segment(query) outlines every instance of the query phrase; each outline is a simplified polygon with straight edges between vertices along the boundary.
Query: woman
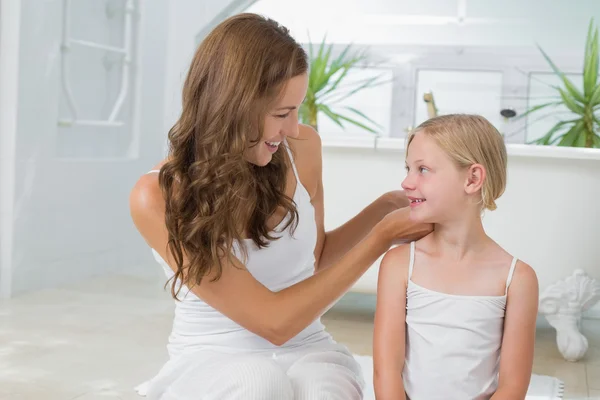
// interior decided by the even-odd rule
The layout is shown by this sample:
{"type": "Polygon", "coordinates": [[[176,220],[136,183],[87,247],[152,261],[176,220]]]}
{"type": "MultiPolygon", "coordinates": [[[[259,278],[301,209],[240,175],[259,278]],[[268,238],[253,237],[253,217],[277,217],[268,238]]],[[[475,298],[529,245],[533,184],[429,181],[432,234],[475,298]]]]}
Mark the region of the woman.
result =
{"type": "Polygon", "coordinates": [[[183,110],[180,118],[169,133],[170,149],[168,157],[136,183],[130,198],[132,219],[170,279],[172,296],[177,299],[173,328],[168,347],[170,360],[147,385],[147,398],[168,400],[230,399],[362,399],[362,380],[360,368],[346,348],[336,343],[325,330],[319,319],[394,242],[419,238],[432,230],[430,225],[410,223],[406,199],[402,192],[385,193],[347,223],[329,233],[324,231],[324,215],[320,140],[315,130],[298,124],[298,110],[307,92],[307,55],[283,27],[272,21],[253,14],[241,14],[224,21],[208,35],[196,52],[183,89],[183,110]]]}

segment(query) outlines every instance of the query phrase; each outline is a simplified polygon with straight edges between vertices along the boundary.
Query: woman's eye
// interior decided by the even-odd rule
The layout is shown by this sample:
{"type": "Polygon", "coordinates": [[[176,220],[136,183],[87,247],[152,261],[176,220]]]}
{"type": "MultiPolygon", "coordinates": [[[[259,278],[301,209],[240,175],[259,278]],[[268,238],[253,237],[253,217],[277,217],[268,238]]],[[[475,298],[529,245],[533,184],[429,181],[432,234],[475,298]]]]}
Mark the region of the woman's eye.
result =
{"type": "Polygon", "coordinates": [[[275,117],[283,119],[289,116],[289,113],[285,113],[287,114],[275,115],[275,117]]]}

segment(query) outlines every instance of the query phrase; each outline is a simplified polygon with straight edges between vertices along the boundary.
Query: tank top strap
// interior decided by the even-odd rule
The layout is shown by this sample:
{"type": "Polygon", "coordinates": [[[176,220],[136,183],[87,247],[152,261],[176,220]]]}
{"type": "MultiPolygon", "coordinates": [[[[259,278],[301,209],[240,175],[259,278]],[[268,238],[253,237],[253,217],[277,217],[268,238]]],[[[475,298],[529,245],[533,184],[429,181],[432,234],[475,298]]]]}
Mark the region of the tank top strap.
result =
{"type": "Polygon", "coordinates": [[[509,286],[512,280],[514,272],[516,265],[517,259],[518,258],[514,257],[513,258],[509,272],[506,283],[505,295],[509,294],[508,293],[509,286]]]}
{"type": "Polygon", "coordinates": [[[415,243],[413,240],[410,244],[410,258],[409,265],[408,280],[410,280],[411,279],[414,267],[415,255],[415,243]]]}
{"type": "Polygon", "coordinates": [[[154,169],[149,171],[145,174],[160,173],[160,170],[159,170],[154,169]]]}
{"type": "Polygon", "coordinates": [[[294,157],[288,143],[286,138],[286,140],[284,140],[284,146],[289,155],[290,161],[295,177],[297,181],[297,185],[301,183],[298,172],[295,164],[294,157]]]}

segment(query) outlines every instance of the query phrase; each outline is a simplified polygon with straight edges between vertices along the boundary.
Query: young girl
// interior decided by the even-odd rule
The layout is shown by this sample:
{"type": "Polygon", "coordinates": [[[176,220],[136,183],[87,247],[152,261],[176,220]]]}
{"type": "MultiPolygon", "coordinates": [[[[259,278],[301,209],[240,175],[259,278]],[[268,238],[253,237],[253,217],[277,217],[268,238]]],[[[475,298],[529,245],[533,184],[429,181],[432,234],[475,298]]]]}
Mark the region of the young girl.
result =
{"type": "Polygon", "coordinates": [[[525,399],[532,371],[538,296],[537,276],[530,266],[511,256],[485,233],[481,217],[484,209],[495,210],[497,200],[505,190],[507,157],[503,137],[484,117],[468,115],[447,115],[428,120],[412,132],[407,140],[406,157],[407,176],[402,185],[411,202],[411,220],[434,224],[434,231],[420,240],[393,249],[386,253],[380,267],[374,337],[374,384],[378,400],[397,399],[427,400],[474,399],[525,399]]]}

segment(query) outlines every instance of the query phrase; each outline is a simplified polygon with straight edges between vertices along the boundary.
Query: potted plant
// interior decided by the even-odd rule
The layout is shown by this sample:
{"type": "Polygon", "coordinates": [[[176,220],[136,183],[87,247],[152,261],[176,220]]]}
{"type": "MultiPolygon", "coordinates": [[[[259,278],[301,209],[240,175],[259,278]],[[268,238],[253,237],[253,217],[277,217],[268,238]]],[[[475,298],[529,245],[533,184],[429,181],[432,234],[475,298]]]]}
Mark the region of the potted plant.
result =
{"type": "Polygon", "coordinates": [[[583,93],[576,87],[554,63],[538,44],[538,47],[556,75],[560,78],[564,86],[551,86],[556,90],[557,94],[554,101],[533,107],[519,117],[524,117],[550,107],[565,106],[576,115],[573,119],[561,121],[556,124],[542,137],[529,143],[531,144],[550,145],[577,147],[600,148],[600,83],[598,79],[599,57],[599,50],[598,29],[594,27],[593,18],[589,25],[585,50],[583,74],[583,93]]]}
{"type": "Polygon", "coordinates": [[[379,133],[382,128],[379,124],[355,108],[347,106],[339,106],[340,102],[367,88],[371,88],[384,83],[380,75],[357,81],[351,81],[348,77],[349,72],[364,65],[368,59],[364,51],[351,53],[351,45],[347,45],[336,58],[332,57],[334,45],[330,44],[325,46],[325,37],[321,43],[317,55],[313,51],[313,45],[309,42],[309,58],[310,62],[309,83],[306,98],[299,110],[300,121],[318,130],[318,117],[320,112],[329,118],[341,127],[345,128],[344,123],[348,123],[362,128],[372,133],[379,133]]]}

